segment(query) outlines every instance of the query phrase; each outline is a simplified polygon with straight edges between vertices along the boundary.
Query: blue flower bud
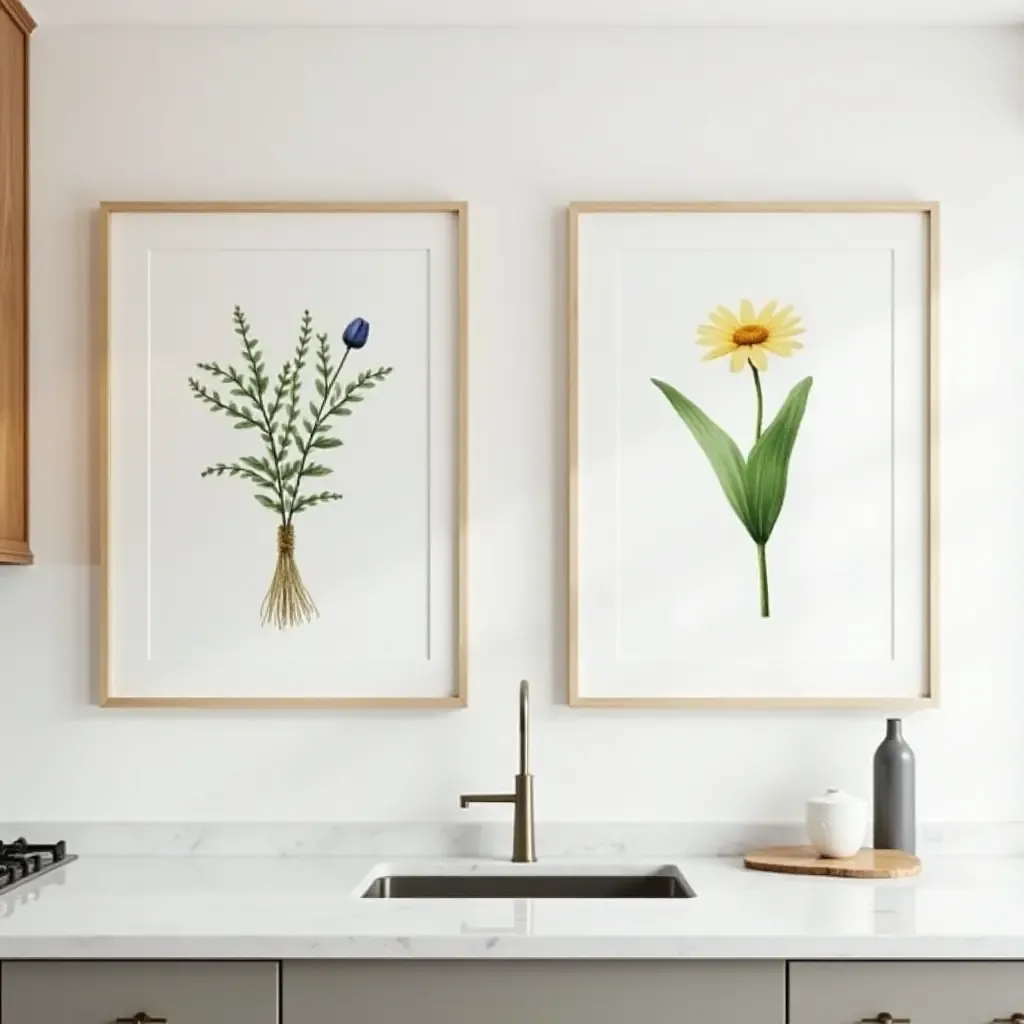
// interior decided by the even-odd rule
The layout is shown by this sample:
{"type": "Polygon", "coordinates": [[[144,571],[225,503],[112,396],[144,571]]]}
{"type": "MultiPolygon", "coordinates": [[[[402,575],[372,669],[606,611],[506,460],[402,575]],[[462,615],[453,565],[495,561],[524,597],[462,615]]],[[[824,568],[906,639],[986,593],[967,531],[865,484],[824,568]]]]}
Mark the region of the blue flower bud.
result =
{"type": "Polygon", "coordinates": [[[343,333],[343,340],[346,346],[353,349],[360,349],[366,345],[369,336],[370,328],[369,322],[364,319],[357,317],[350,322],[346,327],[343,333]]]}

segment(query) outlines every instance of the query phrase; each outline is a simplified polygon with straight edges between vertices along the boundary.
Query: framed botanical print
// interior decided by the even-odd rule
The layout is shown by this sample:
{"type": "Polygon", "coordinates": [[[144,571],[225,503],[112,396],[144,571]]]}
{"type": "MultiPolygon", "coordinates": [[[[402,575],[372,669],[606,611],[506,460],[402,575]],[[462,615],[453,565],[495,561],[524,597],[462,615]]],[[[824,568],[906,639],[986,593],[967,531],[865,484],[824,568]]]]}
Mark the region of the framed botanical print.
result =
{"type": "Polygon", "coordinates": [[[105,364],[100,702],[105,706],[196,707],[458,707],[466,703],[465,594],[467,343],[467,211],[462,203],[124,203],[101,206],[101,315],[105,364]]]}
{"type": "Polygon", "coordinates": [[[936,703],[936,395],[938,207],[930,203],[585,203],[569,210],[569,703],[575,706],[918,708],[936,703]]]}

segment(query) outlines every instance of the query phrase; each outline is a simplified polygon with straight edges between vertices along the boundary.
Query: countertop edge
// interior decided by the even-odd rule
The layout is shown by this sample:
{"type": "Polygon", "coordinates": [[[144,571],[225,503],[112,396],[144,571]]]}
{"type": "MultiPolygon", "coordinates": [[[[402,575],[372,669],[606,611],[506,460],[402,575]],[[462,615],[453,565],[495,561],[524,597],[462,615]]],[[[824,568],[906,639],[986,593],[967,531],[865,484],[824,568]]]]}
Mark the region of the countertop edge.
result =
{"type": "Polygon", "coordinates": [[[298,937],[282,938],[153,936],[119,937],[66,938],[30,937],[0,940],[0,960],[236,960],[240,961],[345,960],[770,960],[774,961],[891,960],[1024,961],[1024,940],[1016,937],[893,938],[863,937],[829,940],[806,938],[703,937],[695,939],[630,937],[627,941],[617,937],[432,937],[425,939],[357,937],[345,938],[298,937]]]}

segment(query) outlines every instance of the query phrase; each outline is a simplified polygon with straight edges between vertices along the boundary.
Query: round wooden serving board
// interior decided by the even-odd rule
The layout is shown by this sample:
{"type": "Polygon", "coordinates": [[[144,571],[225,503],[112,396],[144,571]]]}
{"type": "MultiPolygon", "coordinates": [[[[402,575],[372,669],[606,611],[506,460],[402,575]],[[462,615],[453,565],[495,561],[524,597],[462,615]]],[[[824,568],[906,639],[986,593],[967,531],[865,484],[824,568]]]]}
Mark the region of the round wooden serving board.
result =
{"type": "Polygon", "coordinates": [[[921,862],[916,856],[895,850],[885,850],[863,849],[851,858],[837,859],[823,858],[810,846],[781,846],[761,849],[744,855],[744,864],[749,869],[763,871],[851,878],[869,878],[873,879],[911,877],[921,873],[921,862]]]}

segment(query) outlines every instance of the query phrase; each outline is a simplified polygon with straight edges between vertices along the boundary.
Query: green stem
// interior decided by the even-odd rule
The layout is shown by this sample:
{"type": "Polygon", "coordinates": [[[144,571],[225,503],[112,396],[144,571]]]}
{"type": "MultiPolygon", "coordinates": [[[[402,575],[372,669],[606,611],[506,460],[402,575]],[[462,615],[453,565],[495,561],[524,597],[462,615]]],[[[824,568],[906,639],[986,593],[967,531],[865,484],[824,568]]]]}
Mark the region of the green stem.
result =
{"type": "MultiPolygon", "coordinates": [[[[263,418],[263,423],[269,440],[267,442],[273,462],[276,487],[276,491],[281,505],[281,516],[283,525],[288,525],[289,520],[285,519],[285,490],[280,459],[274,435],[274,426],[267,410],[257,382],[253,396],[257,410],[263,418]]],[[[247,359],[254,374],[256,374],[257,358],[248,336],[249,329],[247,324],[239,321],[239,329],[247,359]]]]}
{"type": "Polygon", "coordinates": [[[770,611],[766,557],[766,544],[757,544],[759,579],[760,603],[760,613],[762,618],[770,618],[770,611]]]}
{"type": "Polygon", "coordinates": [[[197,384],[193,389],[194,393],[212,406],[226,413],[227,415],[236,417],[246,422],[250,423],[253,427],[260,428],[261,424],[257,420],[245,415],[239,410],[233,410],[225,403],[216,399],[197,384]]]}
{"type": "Polygon", "coordinates": [[[757,409],[755,431],[755,442],[759,440],[762,436],[763,416],[763,396],[759,372],[752,362],[749,363],[753,376],[755,388],[757,404],[757,409]]]}
{"type": "MultiPolygon", "coordinates": [[[[760,605],[760,613],[762,618],[770,618],[770,607],[767,572],[766,551],[766,544],[757,544],[760,605]]],[[[756,404],[755,443],[761,439],[763,424],[763,395],[759,371],[751,360],[749,363],[753,377],[756,395],[756,404]]]]}
{"type": "Polygon", "coordinates": [[[306,444],[301,453],[298,469],[291,492],[291,502],[284,525],[290,525],[295,513],[295,505],[299,498],[299,491],[310,451],[318,429],[322,421],[323,415],[333,389],[339,377],[352,348],[347,346],[345,352],[341,359],[338,367],[331,379],[325,382],[325,391],[316,417],[313,422],[311,431],[306,444]]]}

